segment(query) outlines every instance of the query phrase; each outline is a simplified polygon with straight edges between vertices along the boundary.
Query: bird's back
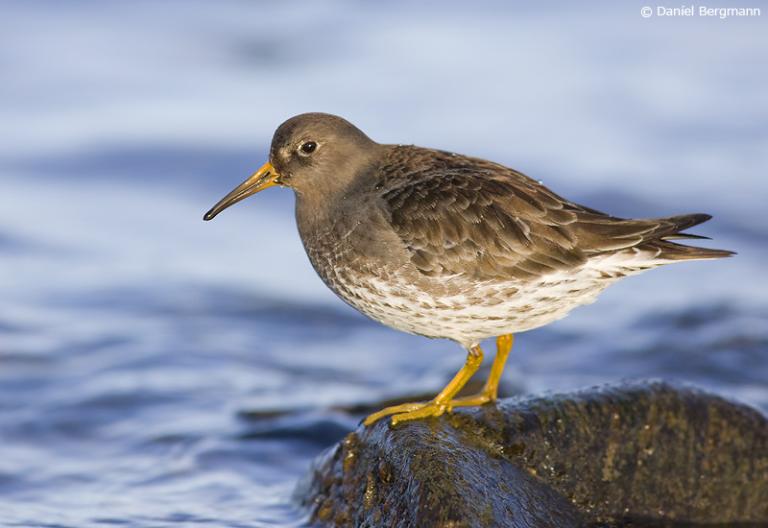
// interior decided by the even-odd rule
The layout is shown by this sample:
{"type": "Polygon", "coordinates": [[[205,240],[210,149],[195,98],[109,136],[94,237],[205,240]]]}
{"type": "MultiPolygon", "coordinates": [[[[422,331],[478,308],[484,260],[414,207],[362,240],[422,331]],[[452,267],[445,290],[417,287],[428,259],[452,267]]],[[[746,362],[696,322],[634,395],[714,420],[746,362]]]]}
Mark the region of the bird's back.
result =
{"type": "Polygon", "coordinates": [[[732,252],[685,246],[669,241],[678,238],[701,238],[679,232],[709,219],[709,215],[695,214],[653,219],[622,219],[575,203],[563,198],[536,181],[515,170],[488,161],[435,150],[399,146],[393,147],[379,171],[378,183],[385,215],[409,252],[413,263],[422,273],[432,276],[466,274],[481,280],[511,278],[524,280],[584,265],[588,260],[619,252],[631,251],[654,256],[662,261],[728,257],[732,252]]]}

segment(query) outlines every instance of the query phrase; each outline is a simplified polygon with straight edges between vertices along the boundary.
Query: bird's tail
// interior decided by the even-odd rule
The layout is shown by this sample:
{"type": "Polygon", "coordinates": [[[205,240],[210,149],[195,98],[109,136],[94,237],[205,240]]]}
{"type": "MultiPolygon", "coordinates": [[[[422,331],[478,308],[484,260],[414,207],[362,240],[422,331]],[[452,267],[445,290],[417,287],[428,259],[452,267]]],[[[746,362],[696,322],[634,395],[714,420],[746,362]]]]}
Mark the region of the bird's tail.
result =
{"type": "Polygon", "coordinates": [[[713,216],[706,214],[696,213],[657,219],[660,225],[658,231],[654,233],[651,239],[638,246],[641,249],[647,249],[657,252],[656,259],[675,261],[713,259],[728,257],[737,254],[733,251],[689,246],[669,241],[683,239],[709,239],[709,237],[686,233],[682,233],[682,231],[710,220],[713,216]]]}

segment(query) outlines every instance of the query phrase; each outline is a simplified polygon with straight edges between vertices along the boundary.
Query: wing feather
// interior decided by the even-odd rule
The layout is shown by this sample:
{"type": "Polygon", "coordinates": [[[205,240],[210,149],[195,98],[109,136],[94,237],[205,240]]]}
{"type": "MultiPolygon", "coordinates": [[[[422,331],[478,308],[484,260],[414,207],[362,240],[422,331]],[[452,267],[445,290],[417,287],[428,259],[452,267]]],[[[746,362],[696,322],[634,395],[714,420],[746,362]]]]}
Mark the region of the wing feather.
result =
{"type": "Polygon", "coordinates": [[[381,200],[385,216],[410,254],[411,262],[423,274],[437,277],[463,274],[478,280],[509,279],[527,280],[546,274],[578,267],[597,254],[620,251],[671,236],[692,224],[691,215],[664,219],[632,220],[618,218],[564,199],[537,182],[514,170],[488,161],[423,148],[396,146],[378,172],[381,200]]]}

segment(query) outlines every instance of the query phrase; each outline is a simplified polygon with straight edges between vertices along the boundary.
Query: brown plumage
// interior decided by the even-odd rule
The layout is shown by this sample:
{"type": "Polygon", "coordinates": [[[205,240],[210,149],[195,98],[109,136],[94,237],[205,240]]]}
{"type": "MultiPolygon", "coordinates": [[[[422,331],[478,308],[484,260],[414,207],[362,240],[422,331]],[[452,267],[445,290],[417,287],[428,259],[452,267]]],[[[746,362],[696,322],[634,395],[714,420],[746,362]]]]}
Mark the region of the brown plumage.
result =
{"type": "Polygon", "coordinates": [[[304,114],[287,120],[275,133],[270,151],[270,162],[216,205],[204,218],[210,219],[230,205],[271,185],[289,186],[296,192],[296,222],[309,259],[324,282],[345,301],[374,319],[398,329],[424,336],[450,338],[467,348],[471,359],[453,382],[432,403],[390,409],[372,417],[404,412],[399,420],[438,414],[454,406],[455,384],[463,385],[465,372],[476,370],[480,339],[500,335],[499,354],[484,394],[471,401],[475,403],[492,400],[512,333],[539,327],[567,315],[573,308],[593,301],[605,287],[625,276],[673,262],[728,257],[733,252],[681,245],[670,240],[704,238],[680,232],[711,218],[701,213],[654,219],[623,219],[571,202],[519,172],[489,161],[421,147],[378,144],[342,118],[325,114],[304,114]]]}
{"type": "Polygon", "coordinates": [[[684,246],[666,241],[681,231],[710,219],[710,215],[694,214],[647,220],[630,220],[619,218],[576,204],[557,195],[539,183],[517,171],[488,161],[430,149],[398,146],[391,148],[379,169],[379,186],[392,227],[412,254],[412,262],[422,273],[432,276],[466,274],[480,280],[509,277],[525,280],[555,271],[575,268],[593,256],[635,248],[654,253],[661,261],[727,257],[732,252],[684,246]]]}

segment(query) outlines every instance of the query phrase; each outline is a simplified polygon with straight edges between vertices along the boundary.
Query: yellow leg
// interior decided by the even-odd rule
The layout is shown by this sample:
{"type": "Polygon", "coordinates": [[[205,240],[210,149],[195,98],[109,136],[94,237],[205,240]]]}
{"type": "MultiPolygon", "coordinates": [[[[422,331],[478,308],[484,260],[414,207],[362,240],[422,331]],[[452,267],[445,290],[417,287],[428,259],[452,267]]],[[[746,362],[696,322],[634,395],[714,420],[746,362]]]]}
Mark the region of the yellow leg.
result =
{"type": "Polygon", "coordinates": [[[440,393],[432,401],[420,403],[408,403],[389,407],[368,416],[364,421],[365,426],[369,425],[386,416],[393,415],[391,423],[395,425],[400,422],[435,416],[439,416],[452,409],[452,402],[454,397],[477,371],[482,361],[483,353],[479,345],[475,345],[469,349],[465,364],[440,393]]]}
{"type": "Polygon", "coordinates": [[[484,387],[481,392],[475,395],[457,399],[451,402],[453,407],[482,405],[496,400],[498,396],[498,387],[502,373],[512,347],[514,339],[512,334],[506,334],[498,337],[496,341],[497,347],[497,353],[493,362],[489,376],[484,387]]]}

